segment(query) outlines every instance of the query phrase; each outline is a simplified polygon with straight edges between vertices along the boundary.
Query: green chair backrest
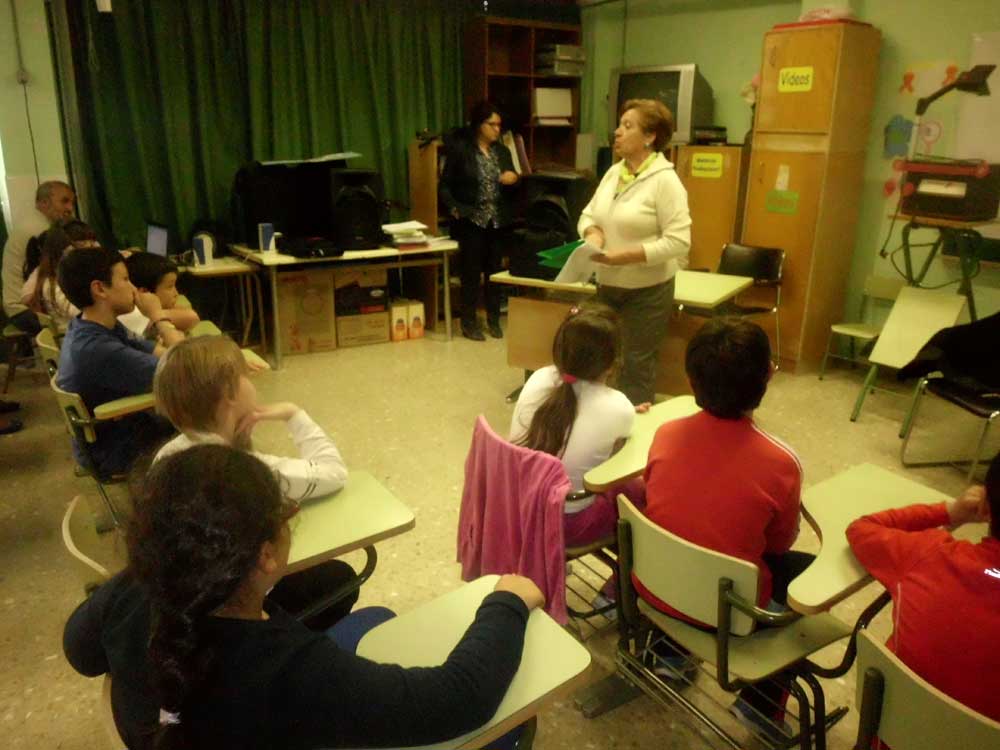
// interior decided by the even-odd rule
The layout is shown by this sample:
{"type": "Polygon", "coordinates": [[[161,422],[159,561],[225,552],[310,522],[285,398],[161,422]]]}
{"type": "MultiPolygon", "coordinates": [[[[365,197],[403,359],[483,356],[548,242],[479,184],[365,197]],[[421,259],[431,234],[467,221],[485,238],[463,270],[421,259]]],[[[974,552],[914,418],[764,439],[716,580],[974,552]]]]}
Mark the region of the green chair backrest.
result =
{"type": "Polygon", "coordinates": [[[51,376],[58,367],[60,352],[60,348],[56,341],[53,331],[48,328],[43,328],[37,335],[35,341],[36,345],[40,352],[43,360],[49,368],[51,376]]]}
{"type": "MultiPolygon", "coordinates": [[[[630,524],[632,540],[633,571],[647,589],[658,598],[685,615],[708,625],[716,626],[718,617],[718,585],[721,578],[733,580],[733,592],[756,605],[759,582],[759,574],[756,566],[743,560],[704,548],[687,541],[663,529],[648,519],[623,495],[618,495],[619,516],[630,524]]],[[[738,637],[753,632],[754,620],[746,614],[733,609],[730,632],[738,637]]]]}
{"type": "Polygon", "coordinates": [[[75,437],[83,437],[87,443],[96,443],[96,435],[91,424],[84,425],[74,424],[71,417],[75,416],[79,419],[91,421],[92,416],[80,396],[62,389],[56,384],[56,377],[52,376],[50,380],[50,386],[55,394],[60,411],[69,432],[75,437]]]}
{"type": "MultiPolygon", "coordinates": [[[[943,748],[966,748],[973,749],[1000,748],[1000,723],[983,716],[943,693],[918,676],[867,631],[862,630],[858,638],[856,706],[864,706],[864,677],[867,670],[875,670],[884,681],[877,735],[885,745],[900,750],[939,750],[943,748]]],[[[975,675],[969,675],[969,679],[975,679],[975,675]]]]}

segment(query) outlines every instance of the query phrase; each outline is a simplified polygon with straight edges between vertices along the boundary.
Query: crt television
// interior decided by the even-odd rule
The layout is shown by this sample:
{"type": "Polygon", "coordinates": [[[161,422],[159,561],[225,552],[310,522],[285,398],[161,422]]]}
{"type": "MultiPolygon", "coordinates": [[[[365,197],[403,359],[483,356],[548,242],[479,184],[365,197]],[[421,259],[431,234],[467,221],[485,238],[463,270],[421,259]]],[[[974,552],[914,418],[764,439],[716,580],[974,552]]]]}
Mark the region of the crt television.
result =
{"type": "Polygon", "coordinates": [[[663,102],[674,115],[676,128],[671,143],[691,143],[693,127],[713,125],[714,103],[712,89],[694,64],[675,65],[621,68],[612,70],[609,93],[609,132],[613,132],[617,127],[624,103],[633,98],[657,99],[663,102]]]}

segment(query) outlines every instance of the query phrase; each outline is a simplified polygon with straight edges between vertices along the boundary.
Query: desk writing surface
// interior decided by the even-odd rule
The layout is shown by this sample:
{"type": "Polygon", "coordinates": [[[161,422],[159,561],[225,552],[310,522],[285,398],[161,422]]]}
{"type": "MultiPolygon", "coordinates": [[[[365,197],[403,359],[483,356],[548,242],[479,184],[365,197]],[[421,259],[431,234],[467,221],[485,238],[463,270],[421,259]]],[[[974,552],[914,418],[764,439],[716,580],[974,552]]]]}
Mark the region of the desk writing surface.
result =
{"type": "Polygon", "coordinates": [[[956,325],[963,316],[966,306],[966,297],[943,290],[930,290],[907,286],[902,288],[891,310],[869,359],[873,363],[899,369],[909,363],[934,334],[943,329],[956,325]]]}
{"type": "Polygon", "coordinates": [[[584,486],[590,491],[601,492],[627,479],[637,476],[643,472],[647,463],[649,451],[657,429],[666,422],[688,416],[700,411],[693,396],[687,395],[673,398],[653,405],[647,413],[636,415],[631,434],[622,449],[584,475],[584,486]]]}
{"type": "MultiPolygon", "coordinates": [[[[676,274],[674,303],[697,307],[713,308],[751,286],[753,282],[753,278],[723,274],[697,272],[681,270],[676,274]]],[[[527,277],[512,276],[508,270],[490,275],[492,282],[564,292],[574,292],[591,295],[596,293],[596,285],[581,283],[560,283],[527,277]]]]}
{"type": "Polygon", "coordinates": [[[951,499],[947,495],[912,480],[871,464],[861,464],[838,474],[805,490],[802,499],[803,515],[821,539],[821,549],[815,561],[800,575],[792,581],[788,589],[788,602],[792,609],[806,614],[821,613],[869,582],[869,575],[853,555],[846,537],[846,530],[850,523],[862,516],[917,503],[934,503],[951,499]]]}
{"type": "Polygon", "coordinates": [[[252,273],[256,270],[253,266],[241,259],[229,257],[215,258],[209,265],[192,265],[179,267],[179,272],[188,274],[198,277],[207,277],[226,276],[252,273]]]}
{"type": "MultiPolygon", "coordinates": [[[[377,662],[398,664],[403,667],[436,666],[444,663],[471,623],[482,600],[492,591],[499,576],[492,575],[482,577],[380,625],[364,636],[356,649],[359,655],[377,662]]],[[[536,609],[530,614],[526,629],[523,653],[519,669],[494,717],[482,727],[464,736],[427,747],[437,750],[466,747],[481,747],[494,733],[490,731],[523,709],[533,707],[527,718],[537,711],[537,704],[555,691],[583,675],[592,660],[589,652],[542,610],[536,609]]]]}
{"type": "Polygon", "coordinates": [[[344,488],[328,496],[307,500],[292,521],[292,538],[289,556],[289,572],[294,572],[364,547],[386,538],[400,534],[415,527],[414,513],[367,472],[351,470],[344,488]]]}
{"type": "Polygon", "coordinates": [[[239,255],[262,266],[275,266],[299,264],[334,263],[349,263],[359,261],[389,258],[398,259],[412,255],[431,254],[441,254],[458,249],[458,244],[455,240],[445,239],[432,242],[425,247],[403,250],[393,247],[383,247],[367,250],[345,251],[341,256],[318,258],[302,258],[277,252],[263,252],[241,244],[232,245],[232,250],[239,255]]]}

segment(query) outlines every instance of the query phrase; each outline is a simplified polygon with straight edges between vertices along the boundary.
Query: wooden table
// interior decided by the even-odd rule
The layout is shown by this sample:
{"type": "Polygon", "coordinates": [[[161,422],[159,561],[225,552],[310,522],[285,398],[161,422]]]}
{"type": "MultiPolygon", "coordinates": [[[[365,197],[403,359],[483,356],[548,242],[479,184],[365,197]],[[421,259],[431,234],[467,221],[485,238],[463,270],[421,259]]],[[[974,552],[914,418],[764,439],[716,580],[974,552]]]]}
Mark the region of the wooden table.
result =
{"type": "MultiPolygon", "coordinates": [[[[276,252],[263,252],[239,244],[231,246],[233,252],[268,272],[271,286],[273,337],[273,349],[276,369],[280,369],[283,361],[279,313],[277,277],[280,269],[306,265],[329,265],[347,268],[360,265],[367,270],[394,269],[413,267],[443,267],[443,295],[446,339],[451,340],[451,307],[449,273],[449,253],[458,250],[458,243],[446,238],[433,241],[427,247],[401,251],[394,247],[385,247],[369,250],[348,251],[337,257],[327,258],[301,258],[276,252]]],[[[437,325],[437,314],[431,317],[432,309],[427,309],[425,318],[437,325]]]]}
{"type": "Polygon", "coordinates": [[[933,503],[949,500],[949,496],[912,480],[871,464],[860,464],[809,488],[803,494],[802,515],[821,539],[822,545],[816,560],[800,575],[788,587],[788,605],[797,612],[808,614],[823,612],[869,583],[871,578],[855,557],[848,544],[846,530],[850,523],[862,516],[915,503],[933,503]]]}
{"type": "Polygon", "coordinates": [[[304,502],[301,509],[292,522],[292,539],[289,557],[288,572],[296,572],[359,549],[372,548],[375,543],[411,530],[415,524],[414,513],[367,472],[351,470],[345,487],[333,494],[304,502]]]}
{"type": "MultiPolygon", "coordinates": [[[[591,659],[589,652],[566,631],[539,608],[531,612],[526,629],[523,653],[520,666],[496,714],[482,727],[461,737],[426,747],[441,750],[447,748],[482,748],[537,713],[545,703],[568,693],[584,678],[591,659]]],[[[398,664],[403,667],[437,666],[443,663],[471,624],[482,600],[493,590],[499,576],[484,576],[375,628],[360,641],[357,651],[359,655],[377,662],[398,664]]]]}
{"type": "MultiPolygon", "coordinates": [[[[509,366],[530,371],[552,364],[551,347],[554,336],[571,306],[596,293],[596,286],[582,283],[560,284],[540,279],[513,276],[506,271],[491,275],[491,281],[537,292],[535,297],[511,297],[508,302],[507,358],[509,366]]],[[[753,278],[691,271],[679,271],[676,276],[674,305],[711,309],[734,297],[752,285],[753,278]]],[[[660,349],[656,392],[674,394],[691,393],[684,369],[684,354],[688,340],[705,321],[701,318],[676,313],[670,321],[667,336],[660,349]]]]}
{"type": "Polygon", "coordinates": [[[242,328],[241,346],[246,347],[249,339],[249,334],[255,315],[259,323],[261,351],[267,352],[266,329],[264,323],[264,313],[261,286],[257,273],[258,267],[239,258],[223,257],[214,259],[210,264],[202,265],[183,266],[178,269],[181,273],[185,273],[198,278],[215,278],[232,279],[237,282],[242,328]]]}
{"type": "Polygon", "coordinates": [[[657,430],[666,422],[696,413],[700,410],[692,396],[685,395],[654,404],[646,414],[637,414],[631,434],[622,449],[584,475],[584,485],[587,490],[594,492],[602,492],[622,482],[642,474],[647,464],[649,450],[657,430]]]}

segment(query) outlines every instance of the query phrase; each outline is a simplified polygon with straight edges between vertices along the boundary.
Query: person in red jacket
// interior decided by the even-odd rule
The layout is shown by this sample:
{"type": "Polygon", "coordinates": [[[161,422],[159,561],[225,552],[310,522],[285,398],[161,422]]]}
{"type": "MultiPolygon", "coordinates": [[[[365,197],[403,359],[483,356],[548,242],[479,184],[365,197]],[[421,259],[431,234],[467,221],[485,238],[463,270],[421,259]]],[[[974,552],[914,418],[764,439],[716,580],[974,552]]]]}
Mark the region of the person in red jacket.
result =
{"type": "MultiPolygon", "coordinates": [[[[685,367],[700,413],[662,424],[653,439],[644,476],[646,485],[646,516],[657,525],[697,545],[751,562],[761,571],[757,605],[779,611],[785,608],[788,584],[814,560],[814,556],[791,549],[799,530],[802,469],[795,451],[756,425],[752,415],[764,396],[773,371],[769,339],[759,325],[741,318],[716,318],[705,323],[687,345],[685,367]]],[[[779,682],[765,681],[743,690],[731,710],[740,722],[772,741],[784,741],[784,706],[787,695],[779,682]]],[[[637,591],[651,605],[672,616],[691,621],[668,603],[656,598],[636,576],[632,578],[637,591]]],[[[679,662],[663,649],[656,651],[664,665],[653,668],[659,675],[679,662]]]]}
{"type": "Polygon", "coordinates": [[[935,504],[918,504],[862,517],[848,527],[846,535],[857,560],[892,594],[894,630],[886,645],[917,674],[943,692],[972,709],[995,720],[1000,720],[1000,654],[995,647],[1000,635],[1000,453],[989,465],[984,486],[971,486],[957,499],[935,504]],[[990,522],[990,534],[977,543],[956,539],[944,527],[953,528],[975,522],[990,522]]]}

